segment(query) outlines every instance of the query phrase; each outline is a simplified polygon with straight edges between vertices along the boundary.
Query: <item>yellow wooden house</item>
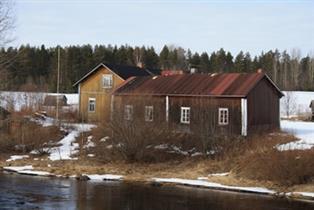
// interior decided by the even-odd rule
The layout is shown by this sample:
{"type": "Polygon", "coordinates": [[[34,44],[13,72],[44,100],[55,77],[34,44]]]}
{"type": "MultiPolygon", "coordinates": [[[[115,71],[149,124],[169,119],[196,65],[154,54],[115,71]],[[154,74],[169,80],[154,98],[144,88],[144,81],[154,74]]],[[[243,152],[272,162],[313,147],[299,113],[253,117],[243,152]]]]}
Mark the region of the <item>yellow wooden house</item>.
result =
{"type": "Polygon", "coordinates": [[[73,85],[78,87],[79,99],[79,116],[82,121],[91,122],[106,122],[110,119],[111,103],[111,99],[113,90],[123,83],[127,79],[134,76],[148,76],[153,74],[152,72],[146,69],[133,66],[119,65],[107,64],[101,63],[93,69],[73,85]]]}

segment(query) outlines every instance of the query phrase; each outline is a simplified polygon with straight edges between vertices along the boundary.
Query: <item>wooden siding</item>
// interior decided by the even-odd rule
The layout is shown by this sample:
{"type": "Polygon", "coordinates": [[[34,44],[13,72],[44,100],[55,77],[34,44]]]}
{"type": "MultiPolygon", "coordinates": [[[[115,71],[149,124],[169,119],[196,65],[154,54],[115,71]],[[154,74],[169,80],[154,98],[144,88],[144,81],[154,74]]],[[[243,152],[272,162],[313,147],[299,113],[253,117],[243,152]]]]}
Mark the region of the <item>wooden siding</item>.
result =
{"type": "Polygon", "coordinates": [[[114,73],[104,67],[101,68],[80,84],[80,88],[79,109],[80,118],[84,121],[94,122],[95,121],[108,121],[110,118],[110,114],[111,94],[114,89],[121,84],[124,80],[114,73]],[[113,88],[104,88],[102,84],[102,76],[105,74],[113,74],[113,88]],[[88,112],[88,106],[89,98],[96,98],[96,107],[95,112],[88,112]]]}
{"type": "MultiPolygon", "coordinates": [[[[208,131],[217,133],[234,134],[241,135],[241,99],[237,98],[220,98],[198,97],[169,97],[169,117],[168,126],[170,126],[174,129],[186,132],[203,132],[208,131]],[[229,108],[229,125],[218,125],[218,108],[229,108]],[[191,111],[190,124],[183,124],[180,122],[181,112],[181,107],[190,107],[191,111]]],[[[134,112],[133,114],[136,118],[144,121],[145,106],[154,106],[154,122],[148,122],[158,125],[166,123],[166,97],[152,96],[122,96],[116,95],[114,101],[115,106],[114,117],[116,119],[123,119],[124,109],[124,105],[133,105],[134,112]]]]}
{"type": "Polygon", "coordinates": [[[275,129],[279,129],[280,125],[279,118],[279,100],[280,98],[278,94],[271,85],[270,82],[263,78],[256,86],[248,95],[247,99],[248,109],[248,129],[249,133],[255,131],[262,131],[275,129]]]}

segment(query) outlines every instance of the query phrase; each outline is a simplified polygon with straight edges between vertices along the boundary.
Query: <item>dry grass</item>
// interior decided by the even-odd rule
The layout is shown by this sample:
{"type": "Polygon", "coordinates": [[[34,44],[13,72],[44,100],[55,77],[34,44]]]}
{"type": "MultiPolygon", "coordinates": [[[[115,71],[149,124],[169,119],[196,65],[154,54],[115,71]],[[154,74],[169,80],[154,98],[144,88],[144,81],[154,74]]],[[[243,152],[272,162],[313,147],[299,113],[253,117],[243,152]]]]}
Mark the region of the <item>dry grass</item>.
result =
{"type": "MultiPolygon", "coordinates": [[[[262,186],[280,190],[285,189],[304,190],[313,190],[313,163],[314,150],[280,152],[274,149],[274,146],[294,140],[294,137],[283,133],[264,134],[239,141],[229,145],[228,150],[217,158],[210,159],[206,156],[195,158],[178,156],[168,157],[164,160],[131,162],[120,158],[116,158],[116,154],[106,147],[112,143],[111,141],[99,142],[99,139],[104,136],[104,132],[99,128],[90,133],[86,133],[79,141],[82,145],[86,144],[87,136],[92,135],[97,146],[87,151],[81,151],[79,157],[79,161],[50,161],[46,159],[42,161],[34,161],[33,157],[23,160],[14,162],[14,164],[22,165],[31,164],[38,169],[57,174],[68,175],[79,175],[84,173],[93,174],[105,174],[107,173],[124,175],[126,180],[135,181],[142,181],[154,177],[172,177],[192,179],[207,176],[212,173],[232,172],[229,176],[223,177],[209,177],[210,181],[216,182],[229,185],[250,186],[262,186]],[[90,152],[96,154],[96,157],[92,158],[85,156],[90,152]],[[52,167],[47,167],[49,163],[52,167]],[[306,188],[310,185],[309,189],[306,188]]],[[[7,165],[3,160],[0,165],[7,165]]],[[[160,157],[166,153],[159,153],[160,157]]],[[[151,156],[156,156],[152,152],[151,156]]],[[[6,157],[1,157],[5,160],[6,157]]]]}

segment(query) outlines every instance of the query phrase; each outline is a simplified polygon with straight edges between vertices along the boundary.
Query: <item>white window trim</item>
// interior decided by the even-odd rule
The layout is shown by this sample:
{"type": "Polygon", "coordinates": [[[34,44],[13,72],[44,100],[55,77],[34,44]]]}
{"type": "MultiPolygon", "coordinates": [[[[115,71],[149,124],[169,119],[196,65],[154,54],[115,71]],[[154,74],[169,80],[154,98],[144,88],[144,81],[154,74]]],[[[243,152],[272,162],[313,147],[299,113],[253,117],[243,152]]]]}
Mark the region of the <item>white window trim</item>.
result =
{"type": "Polygon", "coordinates": [[[89,98],[88,101],[88,112],[95,112],[96,110],[96,98],[89,98]],[[91,110],[90,107],[90,102],[93,101],[94,103],[94,110],[91,110]]]}
{"type": "Polygon", "coordinates": [[[125,105],[124,110],[124,119],[127,120],[131,121],[133,118],[133,105],[125,105]]]}
{"type": "Polygon", "coordinates": [[[229,109],[227,108],[219,108],[218,113],[218,121],[219,125],[228,125],[229,123],[229,109]],[[223,113],[226,112],[226,120],[225,120],[221,119],[223,118],[223,113]],[[223,122],[221,121],[223,120],[223,122]]]}
{"type": "Polygon", "coordinates": [[[145,121],[148,122],[152,122],[154,118],[154,110],[153,106],[145,106],[145,121]],[[151,116],[151,120],[150,118],[150,115],[148,115],[149,111],[150,109],[152,114],[151,116]]]}
{"type": "Polygon", "coordinates": [[[102,77],[102,87],[108,89],[112,88],[113,86],[113,75],[111,74],[103,74],[102,77]],[[104,81],[106,80],[104,79],[108,79],[109,77],[110,82],[111,80],[110,85],[106,86],[104,81]]]}
{"type": "Polygon", "coordinates": [[[180,122],[183,124],[190,124],[191,110],[191,108],[189,107],[181,107],[180,122]],[[187,110],[189,114],[187,118],[187,112],[186,112],[187,110]]]}

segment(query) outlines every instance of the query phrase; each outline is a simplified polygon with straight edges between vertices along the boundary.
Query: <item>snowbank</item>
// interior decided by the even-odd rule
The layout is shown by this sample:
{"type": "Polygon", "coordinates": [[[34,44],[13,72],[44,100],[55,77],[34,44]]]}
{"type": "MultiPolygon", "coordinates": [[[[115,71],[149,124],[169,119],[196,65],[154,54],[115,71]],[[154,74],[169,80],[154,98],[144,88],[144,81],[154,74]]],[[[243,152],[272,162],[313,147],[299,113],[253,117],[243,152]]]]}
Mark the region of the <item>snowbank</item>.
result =
{"type": "Polygon", "coordinates": [[[277,148],[282,151],[285,150],[296,150],[296,149],[300,150],[311,149],[314,145],[314,122],[291,121],[284,120],[282,121],[281,122],[281,129],[296,136],[296,137],[300,139],[300,140],[281,145],[280,144],[277,148]]]}

